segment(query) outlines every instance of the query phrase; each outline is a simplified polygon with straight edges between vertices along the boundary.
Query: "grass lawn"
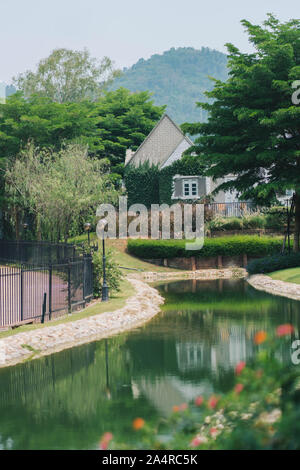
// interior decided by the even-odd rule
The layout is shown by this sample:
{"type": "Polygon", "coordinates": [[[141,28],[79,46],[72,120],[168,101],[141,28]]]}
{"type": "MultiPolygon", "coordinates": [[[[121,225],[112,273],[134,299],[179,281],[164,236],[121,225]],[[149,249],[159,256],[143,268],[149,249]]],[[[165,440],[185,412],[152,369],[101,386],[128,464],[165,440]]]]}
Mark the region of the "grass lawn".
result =
{"type": "MultiPolygon", "coordinates": [[[[130,268],[138,269],[142,271],[161,272],[173,272],[177,270],[174,268],[170,268],[162,266],[157,266],[148,262],[145,262],[140,259],[135,257],[131,255],[126,252],[127,240],[107,239],[105,243],[106,245],[112,252],[118,265],[123,267],[130,268]]],[[[68,243],[80,244],[87,241],[87,235],[83,234],[69,239],[68,243]]],[[[90,238],[91,242],[97,241],[96,233],[91,233],[90,238]]],[[[128,269],[128,274],[130,271],[128,269]]],[[[126,273],[126,270],[123,271],[126,273]]]]}
{"type": "Polygon", "coordinates": [[[269,274],[270,277],[275,280],[280,280],[293,283],[300,284],[300,267],[296,267],[298,268],[293,268],[276,271],[272,273],[269,274]]]}
{"type": "Polygon", "coordinates": [[[117,310],[121,308],[125,305],[127,299],[134,294],[134,289],[132,285],[128,280],[124,279],[121,283],[121,288],[119,292],[113,294],[109,301],[105,302],[93,302],[90,306],[79,312],[75,312],[70,315],[65,315],[58,319],[53,321],[42,324],[39,323],[21,326],[14,329],[0,332],[0,339],[23,332],[27,332],[31,330],[37,329],[77,320],[99,314],[107,312],[111,312],[117,310]]]}

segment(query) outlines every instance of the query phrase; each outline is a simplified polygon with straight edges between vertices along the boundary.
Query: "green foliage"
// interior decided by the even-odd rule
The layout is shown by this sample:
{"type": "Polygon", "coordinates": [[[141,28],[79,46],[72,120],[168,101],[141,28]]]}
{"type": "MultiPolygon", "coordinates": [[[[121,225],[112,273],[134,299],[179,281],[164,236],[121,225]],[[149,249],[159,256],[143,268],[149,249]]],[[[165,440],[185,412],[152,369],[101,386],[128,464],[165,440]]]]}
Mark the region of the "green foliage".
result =
{"type": "Polygon", "coordinates": [[[287,364],[282,360],[283,352],[290,349],[291,336],[294,330],[291,324],[280,325],[276,330],[276,335],[266,339],[265,332],[257,333],[254,339],[256,351],[256,357],[248,363],[242,362],[238,364],[235,373],[235,384],[232,390],[223,395],[199,396],[191,403],[181,403],[174,407],[171,416],[158,418],[154,424],[148,421],[142,423],[140,429],[136,431],[136,438],[134,443],[128,443],[126,437],[121,444],[113,439],[110,445],[112,449],[167,449],[218,450],[300,450],[299,432],[300,404],[300,394],[299,390],[300,376],[299,367],[287,364]]]}
{"type": "Polygon", "coordinates": [[[36,72],[28,71],[14,78],[14,82],[18,89],[22,90],[26,97],[30,97],[35,94],[60,103],[81,101],[87,99],[94,99],[98,98],[103,90],[115,77],[119,75],[118,71],[114,70],[112,61],[108,57],[104,57],[100,62],[92,58],[88,50],[78,51],[74,51],[67,49],[56,49],[46,58],[41,60],[38,65],[36,72]]]}
{"type": "Polygon", "coordinates": [[[267,19],[262,26],[252,24],[245,20],[241,21],[254,48],[254,53],[243,53],[231,44],[227,45],[229,53],[229,78],[226,82],[216,81],[214,91],[207,93],[207,97],[212,99],[212,103],[200,103],[201,107],[209,112],[209,122],[181,126],[183,130],[193,135],[200,134],[191,150],[201,157],[206,169],[206,174],[219,179],[233,174],[237,177],[220,185],[218,189],[228,190],[233,189],[237,190],[243,200],[256,200],[261,206],[276,200],[276,193],[281,193],[287,189],[294,189],[296,193],[297,220],[295,249],[299,248],[300,216],[300,185],[299,156],[300,135],[299,131],[300,107],[293,104],[292,97],[294,90],[291,85],[299,78],[300,56],[300,20],[291,20],[281,24],[274,16],[269,14],[267,19]]]}
{"type": "Polygon", "coordinates": [[[279,270],[291,268],[300,266],[300,253],[294,253],[289,255],[286,254],[273,256],[251,261],[246,268],[249,274],[268,273],[279,270]]]}
{"type": "Polygon", "coordinates": [[[220,255],[231,256],[246,254],[250,256],[262,256],[275,253],[280,251],[282,244],[281,238],[270,237],[248,236],[239,236],[211,238],[206,238],[202,250],[186,250],[185,244],[189,240],[161,240],[139,239],[128,239],[128,250],[131,254],[144,259],[168,258],[181,257],[187,258],[192,256],[201,257],[212,257],[220,255]]]}
{"type": "MultiPolygon", "coordinates": [[[[56,103],[47,98],[35,96],[25,99],[20,92],[9,97],[5,105],[0,105],[0,165],[3,158],[9,159],[17,155],[24,146],[31,140],[40,148],[51,147],[58,151],[64,141],[81,141],[89,146],[89,153],[100,158],[108,158],[113,165],[124,164],[126,148],[137,149],[162,115],[165,107],[157,107],[153,105],[147,92],[132,94],[128,90],[122,89],[114,92],[107,92],[96,102],[85,101],[78,103],[56,103]]],[[[122,170],[116,167],[116,172],[120,174],[122,170]]]]}
{"type": "Polygon", "coordinates": [[[270,208],[269,208],[265,211],[264,211],[266,215],[266,226],[267,228],[276,229],[281,229],[286,226],[287,222],[287,212],[285,207],[281,206],[274,206],[270,208]]]}
{"type": "Polygon", "coordinates": [[[17,230],[18,219],[17,214],[21,212],[35,215],[37,233],[44,239],[52,240],[67,239],[75,225],[80,223],[82,215],[87,215],[92,211],[96,212],[96,208],[100,202],[116,203],[118,194],[110,180],[108,172],[107,161],[88,158],[87,148],[77,144],[70,144],[64,147],[58,152],[40,150],[31,144],[27,149],[23,150],[15,160],[12,166],[5,171],[5,187],[7,198],[7,211],[9,209],[17,230]]]}
{"type": "Polygon", "coordinates": [[[272,213],[271,212],[266,214],[262,213],[257,213],[244,215],[241,217],[229,217],[215,216],[212,220],[207,223],[207,228],[212,231],[240,230],[269,228],[274,229],[282,229],[284,225],[282,218],[282,213],[272,213]]]}
{"type": "MultiPolygon", "coordinates": [[[[120,284],[123,277],[123,274],[117,264],[114,260],[111,251],[106,251],[106,281],[111,293],[120,291],[120,284]]],[[[103,267],[102,252],[98,251],[93,254],[93,293],[95,298],[100,298],[102,293],[103,273],[103,267]]]]}
{"type": "Polygon", "coordinates": [[[213,83],[210,79],[210,76],[220,80],[226,80],[227,76],[227,58],[225,54],[205,47],[198,51],[191,47],[185,47],[183,48],[172,48],[161,55],[156,54],[147,60],[141,59],[129,69],[124,69],[122,75],[114,81],[112,88],[116,89],[121,86],[127,88],[132,91],[147,90],[154,93],[154,100],[157,105],[167,105],[167,113],[178,123],[189,122],[206,120],[207,114],[195,106],[200,96],[202,100],[206,100],[204,92],[212,89],[213,83]]]}
{"type": "Polygon", "coordinates": [[[176,174],[182,175],[186,175],[190,176],[203,174],[203,166],[200,158],[192,156],[184,156],[179,160],[175,161],[172,165],[170,165],[165,168],[161,169],[159,173],[159,200],[162,205],[162,203],[171,204],[177,201],[171,199],[172,194],[173,178],[176,174]]]}
{"type": "Polygon", "coordinates": [[[159,170],[157,166],[150,166],[148,161],[136,167],[130,165],[126,165],[124,179],[128,197],[128,206],[135,204],[144,204],[147,208],[151,208],[151,204],[159,204],[159,170]]]}
{"type": "Polygon", "coordinates": [[[99,158],[109,158],[113,168],[116,173],[121,173],[117,166],[125,163],[125,157],[126,149],[130,148],[135,151],[148,135],[162,115],[165,108],[164,106],[154,106],[147,91],[136,93],[132,93],[128,90],[122,88],[115,91],[106,92],[98,101],[95,105],[97,114],[99,117],[97,128],[97,136],[101,143],[101,149],[96,150],[99,158]]]}

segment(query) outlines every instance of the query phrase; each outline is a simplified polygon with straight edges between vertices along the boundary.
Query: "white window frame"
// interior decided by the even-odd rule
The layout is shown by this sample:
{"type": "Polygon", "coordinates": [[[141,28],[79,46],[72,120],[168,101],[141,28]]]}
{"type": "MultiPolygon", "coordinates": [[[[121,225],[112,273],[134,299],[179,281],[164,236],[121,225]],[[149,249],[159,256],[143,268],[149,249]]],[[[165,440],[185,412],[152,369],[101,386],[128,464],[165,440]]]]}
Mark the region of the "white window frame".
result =
{"type": "Polygon", "coordinates": [[[193,200],[198,199],[200,198],[199,193],[199,182],[198,177],[192,176],[174,175],[173,178],[173,182],[172,199],[181,200],[193,200]],[[177,197],[175,197],[175,180],[181,180],[181,196],[177,197]],[[189,188],[190,188],[188,196],[185,196],[184,186],[185,182],[189,184],[189,188]],[[192,189],[192,184],[196,184],[196,195],[191,195],[192,189]]]}
{"type": "Polygon", "coordinates": [[[182,180],[182,199],[198,199],[199,197],[199,183],[198,178],[192,177],[184,177],[182,180]],[[193,185],[195,185],[195,194],[193,194],[193,185]],[[186,190],[186,185],[188,188],[188,194],[185,194],[186,190]]]}

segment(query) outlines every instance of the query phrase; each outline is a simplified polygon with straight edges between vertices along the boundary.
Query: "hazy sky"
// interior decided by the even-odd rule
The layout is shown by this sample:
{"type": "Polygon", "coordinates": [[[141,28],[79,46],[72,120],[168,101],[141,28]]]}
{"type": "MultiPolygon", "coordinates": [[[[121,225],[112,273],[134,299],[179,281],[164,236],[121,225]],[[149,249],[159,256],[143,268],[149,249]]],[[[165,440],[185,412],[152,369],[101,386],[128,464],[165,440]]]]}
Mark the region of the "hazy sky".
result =
{"type": "Polygon", "coordinates": [[[9,82],[12,76],[29,69],[34,69],[40,59],[48,56],[54,48],[62,47],[74,49],[88,48],[94,56],[100,58],[106,55],[113,59],[118,67],[130,66],[140,58],[148,58],[155,53],[160,53],[172,47],[191,46],[197,48],[207,46],[225,52],[224,43],[232,42],[243,50],[250,50],[240,20],[245,18],[258,23],[265,19],[266,12],[272,12],[282,20],[300,17],[300,0],[147,0],[26,0],[0,0],[0,29],[1,51],[0,80],[9,82]]]}

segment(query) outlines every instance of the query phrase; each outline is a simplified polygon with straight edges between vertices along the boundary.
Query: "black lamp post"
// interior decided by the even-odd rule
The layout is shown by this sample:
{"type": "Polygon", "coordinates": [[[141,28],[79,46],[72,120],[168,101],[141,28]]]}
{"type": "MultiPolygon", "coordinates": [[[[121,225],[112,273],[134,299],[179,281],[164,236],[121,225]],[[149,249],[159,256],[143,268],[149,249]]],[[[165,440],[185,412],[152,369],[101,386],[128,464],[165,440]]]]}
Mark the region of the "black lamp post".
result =
{"type": "Polygon", "coordinates": [[[26,222],[23,223],[24,236],[24,240],[28,239],[27,238],[27,231],[29,227],[29,224],[26,222]]]}
{"type": "Polygon", "coordinates": [[[105,219],[101,219],[98,224],[97,227],[102,233],[102,244],[103,258],[102,256],[103,262],[103,274],[102,295],[102,301],[108,301],[109,299],[109,288],[106,281],[106,266],[105,245],[104,228],[108,225],[108,221],[105,219]]]}
{"type": "Polygon", "coordinates": [[[88,234],[88,244],[90,248],[90,237],[91,223],[85,223],[84,225],[84,229],[88,234]]]}

